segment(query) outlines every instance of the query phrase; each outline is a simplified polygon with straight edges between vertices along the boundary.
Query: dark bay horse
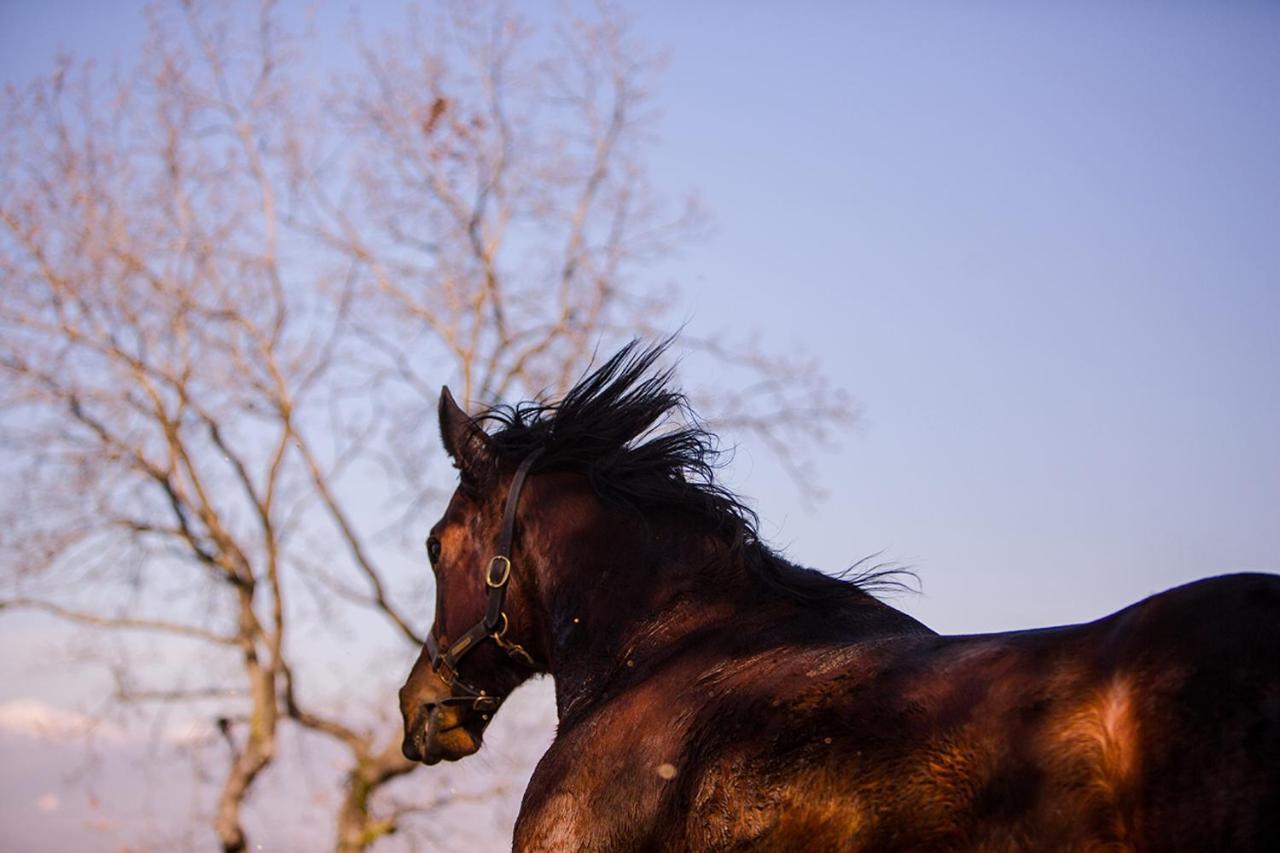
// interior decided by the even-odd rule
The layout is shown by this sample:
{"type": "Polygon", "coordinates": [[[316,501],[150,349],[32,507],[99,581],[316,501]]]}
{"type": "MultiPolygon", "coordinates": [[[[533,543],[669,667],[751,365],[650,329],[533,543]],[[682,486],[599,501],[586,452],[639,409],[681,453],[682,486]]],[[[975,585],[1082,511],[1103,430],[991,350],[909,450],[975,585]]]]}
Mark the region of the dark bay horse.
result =
{"type": "Polygon", "coordinates": [[[460,485],[427,543],[438,586],[431,638],[401,691],[406,756],[430,764],[474,754],[491,717],[514,687],[537,673],[554,677],[560,725],[525,794],[513,841],[516,850],[1280,850],[1280,576],[1238,575],[1209,579],[1167,591],[1092,623],[1002,634],[944,637],[871,596],[866,578],[838,579],[790,564],[756,540],[753,514],[712,479],[713,439],[694,424],[657,429],[683,402],[651,364],[662,349],[631,345],[586,378],[557,404],[497,408],[473,420],[444,392],[440,408],[442,439],[460,471],[460,485]]]}

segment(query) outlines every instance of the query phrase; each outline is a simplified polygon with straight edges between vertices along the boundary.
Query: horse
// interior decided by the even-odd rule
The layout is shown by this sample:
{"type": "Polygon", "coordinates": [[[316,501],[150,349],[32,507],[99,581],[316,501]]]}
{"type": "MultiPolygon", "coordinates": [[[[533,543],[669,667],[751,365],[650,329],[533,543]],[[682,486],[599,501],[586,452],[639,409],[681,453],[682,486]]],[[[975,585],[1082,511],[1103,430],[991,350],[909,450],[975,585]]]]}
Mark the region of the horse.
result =
{"type": "Polygon", "coordinates": [[[480,750],[485,729],[512,689],[537,674],[553,677],[559,725],[524,794],[513,840],[513,850],[830,850],[863,851],[950,850],[1280,850],[1280,577],[1262,574],[1225,575],[1170,589],[1091,623],[985,635],[943,636],[874,597],[880,571],[840,577],[793,565],[759,540],[753,511],[715,480],[716,443],[655,363],[665,346],[631,343],[554,402],[499,406],[469,417],[444,388],[439,407],[441,439],[459,472],[459,486],[426,542],[436,581],[435,622],[399,696],[406,758],[428,764],[461,759],[480,750]]]}

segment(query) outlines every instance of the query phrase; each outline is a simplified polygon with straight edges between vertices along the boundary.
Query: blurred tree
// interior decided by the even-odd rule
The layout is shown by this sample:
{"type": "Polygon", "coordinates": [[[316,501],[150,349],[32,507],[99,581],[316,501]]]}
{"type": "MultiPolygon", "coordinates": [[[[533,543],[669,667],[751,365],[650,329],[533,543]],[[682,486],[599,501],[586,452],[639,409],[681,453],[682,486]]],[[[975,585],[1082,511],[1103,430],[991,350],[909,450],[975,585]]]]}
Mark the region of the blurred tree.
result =
{"type": "MultiPolygon", "coordinates": [[[[212,819],[224,850],[246,849],[241,806],[277,751],[279,728],[288,721],[332,738],[348,751],[347,781],[335,816],[337,849],[360,850],[397,828],[401,816],[448,802],[443,796],[396,804],[379,792],[414,767],[399,754],[399,723],[376,710],[395,705],[390,695],[346,698],[301,689],[313,643],[298,625],[374,617],[402,651],[391,671],[407,669],[430,613],[406,611],[404,601],[421,602],[427,574],[403,571],[416,556],[385,529],[416,532],[451,480],[425,464],[437,457],[430,413],[446,378],[472,405],[563,390],[600,348],[671,324],[676,294],[643,285],[637,273],[697,235],[703,220],[692,201],[672,209],[655,193],[644,167],[654,118],[648,90],[659,63],[634,43],[617,11],[561,16],[552,33],[537,32],[508,7],[459,5],[386,37],[363,38],[358,62],[321,87],[316,67],[267,1],[254,12],[188,3],[151,11],[148,47],[128,76],[101,85],[90,68],[66,63],[22,92],[7,92],[0,174],[0,368],[9,487],[4,501],[5,607],[39,609],[82,626],[159,634],[199,662],[196,680],[146,687],[147,663],[126,660],[119,681],[123,700],[196,703],[216,717],[229,757],[212,819]],[[390,522],[376,511],[389,503],[409,509],[390,522]]],[[[741,369],[744,384],[702,402],[724,428],[755,431],[776,449],[805,490],[804,448],[851,415],[850,404],[805,361],[765,356],[756,344],[684,336],[681,344],[741,369]]]]}

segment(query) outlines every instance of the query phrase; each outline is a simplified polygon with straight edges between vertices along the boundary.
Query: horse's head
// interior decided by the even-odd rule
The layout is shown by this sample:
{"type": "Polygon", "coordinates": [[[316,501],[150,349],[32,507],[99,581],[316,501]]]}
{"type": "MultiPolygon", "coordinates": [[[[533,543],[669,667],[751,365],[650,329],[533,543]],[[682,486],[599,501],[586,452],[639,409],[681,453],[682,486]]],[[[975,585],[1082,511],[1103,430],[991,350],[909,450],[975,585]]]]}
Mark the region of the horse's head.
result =
{"type": "Polygon", "coordinates": [[[519,555],[526,552],[514,535],[522,488],[534,456],[515,467],[502,462],[481,426],[460,409],[446,388],[439,403],[442,442],[460,471],[460,483],[443,516],[431,529],[426,546],[435,576],[436,596],[435,620],[422,651],[399,695],[405,730],[403,752],[407,758],[429,764],[462,758],[477,751],[488,722],[507,695],[533,674],[543,669],[536,661],[539,650],[532,646],[538,610],[532,605],[536,580],[531,566],[521,562],[519,555]]]}
{"type": "Polygon", "coordinates": [[[426,542],[436,578],[435,624],[400,695],[406,757],[431,763],[462,758],[478,750],[485,728],[507,694],[533,674],[572,666],[577,654],[594,663],[598,652],[584,650],[651,616],[653,608],[698,573],[694,566],[677,583],[673,555],[714,540],[716,548],[729,548],[754,536],[751,512],[712,480],[715,438],[687,415],[683,395],[668,387],[670,371],[650,371],[668,342],[644,348],[633,341],[582,379],[558,401],[494,407],[478,419],[497,426],[489,433],[458,407],[446,390],[440,398],[440,426],[443,443],[460,473],[460,485],[426,542]],[[655,580],[654,567],[663,567],[665,581],[655,580]]]}

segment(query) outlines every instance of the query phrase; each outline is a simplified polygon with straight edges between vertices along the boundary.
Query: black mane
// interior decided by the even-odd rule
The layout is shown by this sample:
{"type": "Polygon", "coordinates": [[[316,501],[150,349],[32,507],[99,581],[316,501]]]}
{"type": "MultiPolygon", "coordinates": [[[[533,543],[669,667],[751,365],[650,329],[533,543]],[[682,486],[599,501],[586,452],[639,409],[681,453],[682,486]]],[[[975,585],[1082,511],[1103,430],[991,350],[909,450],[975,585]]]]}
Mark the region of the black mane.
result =
{"type": "Polygon", "coordinates": [[[721,454],[717,437],[703,426],[681,392],[671,389],[672,369],[652,370],[669,345],[670,339],[645,346],[635,339],[578,382],[560,401],[496,405],[479,414],[479,420],[497,425],[489,437],[494,451],[513,463],[539,448],[543,449],[532,470],[566,469],[584,472],[601,499],[638,509],[674,509],[701,521],[726,540],[768,587],[793,597],[813,601],[842,599],[872,586],[899,587],[899,569],[860,561],[840,578],[793,566],[758,540],[758,515],[714,478],[721,454]]]}
{"type": "Polygon", "coordinates": [[[669,388],[673,370],[650,370],[667,348],[670,340],[643,347],[635,339],[575,385],[559,402],[531,402],[495,406],[482,413],[479,419],[498,425],[490,436],[494,448],[503,457],[517,462],[538,447],[544,450],[533,470],[568,469],[586,472],[596,492],[606,500],[639,508],[673,508],[708,523],[717,530],[755,540],[757,520],[755,513],[714,479],[720,453],[717,437],[702,426],[682,393],[669,388]]]}

